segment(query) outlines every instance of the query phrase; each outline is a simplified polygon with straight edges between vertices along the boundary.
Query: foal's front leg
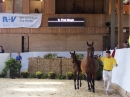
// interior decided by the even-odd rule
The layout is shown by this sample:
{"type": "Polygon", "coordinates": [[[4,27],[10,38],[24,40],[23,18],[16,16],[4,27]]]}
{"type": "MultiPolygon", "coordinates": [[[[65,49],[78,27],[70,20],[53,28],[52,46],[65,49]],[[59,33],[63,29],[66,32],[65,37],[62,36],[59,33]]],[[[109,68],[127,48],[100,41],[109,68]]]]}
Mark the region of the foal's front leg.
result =
{"type": "Polygon", "coordinates": [[[74,74],[74,87],[76,91],[76,74],[74,74]]]}
{"type": "Polygon", "coordinates": [[[91,85],[90,81],[90,77],[88,76],[90,75],[86,76],[86,79],[88,83],[88,91],[91,92],[90,83],[91,85]]]}
{"type": "Polygon", "coordinates": [[[95,79],[92,79],[92,85],[93,83],[92,87],[92,89],[93,87],[92,92],[95,93],[95,79]]]}
{"type": "Polygon", "coordinates": [[[79,71],[76,77],[77,77],[77,87],[79,90],[79,71]]]}

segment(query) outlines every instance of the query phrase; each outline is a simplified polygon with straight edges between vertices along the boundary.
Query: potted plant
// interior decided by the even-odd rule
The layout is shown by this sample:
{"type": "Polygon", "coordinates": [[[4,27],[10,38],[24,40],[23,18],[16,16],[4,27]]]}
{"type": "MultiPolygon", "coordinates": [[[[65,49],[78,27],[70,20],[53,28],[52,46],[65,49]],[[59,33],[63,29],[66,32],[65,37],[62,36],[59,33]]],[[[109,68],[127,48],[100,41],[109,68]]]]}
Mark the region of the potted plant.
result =
{"type": "Polygon", "coordinates": [[[22,66],[21,65],[18,61],[13,58],[11,58],[5,62],[5,66],[3,70],[2,69],[2,74],[5,75],[7,75],[7,71],[10,70],[10,76],[11,78],[15,78],[15,77],[18,73],[22,66]]]}
{"type": "Polygon", "coordinates": [[[48,73],[48,77],[51,79],[54,79],[55,77],[55,73],[51,71],[51,72],[48,73]]]}
{"type": "Polygon", "coordinates": [[[102,61],[100,60],[98,60],[99,66],[99,68],[96,76],[96,80],[101,80],[102,78],[103,65],[102,61]]]}
{"type": "Polygon", "coordinates": [[[21,71],[21,76],[22,74],[23,78],[27,78],[29,76],[29,72],[27,71],[23,71],[22,73],[21,71]]]}
{"type": "Polygon", "coordinates": [[[39,80],[42,76],[42,72],[41,71],[37,71],[36,74],[36,75],[39,80]]]}
{"type": "Polygon", "coordinates": [[[60,79],[65,79],[66,77],[66,75],[59,75],[55,78],[60,79]]]}
{"type": "Polygon", "coordinates": [[[66,75],[69,80],[73,78],[73,73],[71,72],[67,72],[66,75]]]}

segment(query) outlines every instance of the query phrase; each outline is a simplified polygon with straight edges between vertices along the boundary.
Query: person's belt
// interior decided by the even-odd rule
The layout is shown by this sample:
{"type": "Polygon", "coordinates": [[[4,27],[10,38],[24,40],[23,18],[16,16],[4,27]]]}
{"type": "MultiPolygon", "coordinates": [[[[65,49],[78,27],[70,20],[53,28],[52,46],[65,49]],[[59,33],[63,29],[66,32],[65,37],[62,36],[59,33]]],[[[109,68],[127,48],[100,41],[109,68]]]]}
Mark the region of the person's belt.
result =
{"type": "Polygon", "coordinates": [[[108,70],[104,69],[103,70],[107,71],[111,71],[113,70],[108,70]]]}

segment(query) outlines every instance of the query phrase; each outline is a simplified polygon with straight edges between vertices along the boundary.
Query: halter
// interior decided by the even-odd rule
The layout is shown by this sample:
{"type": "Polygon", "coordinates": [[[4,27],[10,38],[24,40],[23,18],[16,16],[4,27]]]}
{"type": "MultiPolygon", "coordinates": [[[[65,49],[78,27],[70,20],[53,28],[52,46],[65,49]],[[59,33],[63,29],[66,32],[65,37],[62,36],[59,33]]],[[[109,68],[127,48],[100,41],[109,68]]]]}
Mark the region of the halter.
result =
{"type": "Polygon", "coordinates": [[[91,59],[92,58],[94,57],[94,46],[93,48],[94,42],[91,43],[93,44],[89,44],[87,41],[87,43],[88,49],[87,47],[88,55],[91,59]]]}
{"type": "Polygon", "coordinates": [[[94,48],[93,47],[89,47],[87,50],[88,52],[88,56],[91,58],[95,57],[94,56],[94,48]],[[89,51],[89,49],[92,49],[92,51],[89,51]]]}

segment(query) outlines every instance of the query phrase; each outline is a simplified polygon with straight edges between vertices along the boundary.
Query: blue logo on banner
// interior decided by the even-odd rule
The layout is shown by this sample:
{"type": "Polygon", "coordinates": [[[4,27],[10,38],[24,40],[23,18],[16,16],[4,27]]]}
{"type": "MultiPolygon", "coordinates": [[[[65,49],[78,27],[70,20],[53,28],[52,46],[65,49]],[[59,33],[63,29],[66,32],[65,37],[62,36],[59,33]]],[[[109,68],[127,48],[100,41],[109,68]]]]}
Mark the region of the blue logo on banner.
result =
{"type": "Polygon", "coordinates": [[[16,18],[16,15],[15,17],[11,16],[13,17],[8,17],[4,16],[3,18],[3,22],[14,22],[16,18]]]}

